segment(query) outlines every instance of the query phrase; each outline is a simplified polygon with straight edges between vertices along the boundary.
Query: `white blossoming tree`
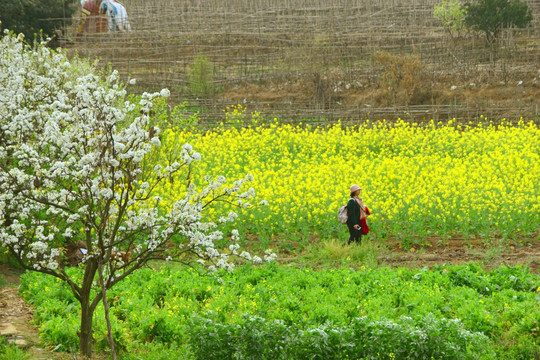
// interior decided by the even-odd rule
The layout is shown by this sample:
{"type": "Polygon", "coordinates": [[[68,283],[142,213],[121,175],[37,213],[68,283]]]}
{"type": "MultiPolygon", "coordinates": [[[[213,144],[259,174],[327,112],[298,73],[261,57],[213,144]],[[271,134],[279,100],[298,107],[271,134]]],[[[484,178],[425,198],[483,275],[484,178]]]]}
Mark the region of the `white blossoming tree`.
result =
{"type": "MultiPolygon", "coordinates": [[[[92,318],[97,305],[102,301],[107,315],[106,291],[153,259],[173,259],[187,263],[197,261],[213,269],[220,267],[232,270],[231,254],[257,261],[262,260],[240,251],[235,242],[224,252],[214,247],[215,241],[224,238],[217,224],[202,221],[201,212],[216,200],[228,200],[245,206],[254,195],[253,189],[245,190],[246,183],[253,179],[249,176],[228,185],[225,178],[207,179],[207,184],[199,189],[190,183],[184,196],[169,207],[162,207],[154,193],[158,182],[180,175],[201,157],[187,144],[182,147],[180,158],[166,166],[156,165],[152,176],[142,169],[142,162],[154,146],[159,146],[159,129],[149,126],[149,115],[153,97],[168,96],[168,89],[158,94],[144,94],[137,107],[126,100],[126,93],[115,72],[109,72],[108,77],[98,76],[93,66],[84,61],[76,59],[69,60],[64,52],[55,53],[42,46],[31,49],[17,37],[7,35],[0,40],[0,242],[25,269],[37,271],[56,277],[67,283],[81,306],[80,351],[84,358],[92,356],[92,318]],[[65,267],[71,262],[74,266],[72,254],[79,253],[76,263],[85,271],[81,281],[71,277],[65,267]]],[[[232,213],[216,222],[232,221],[237,216],[232,213]]],[[[233,231],[232,240],[238,240],[238,232],[233,231]]],[[[275,255],[268,253],[264,259],[271,260],[275,255]]]]}

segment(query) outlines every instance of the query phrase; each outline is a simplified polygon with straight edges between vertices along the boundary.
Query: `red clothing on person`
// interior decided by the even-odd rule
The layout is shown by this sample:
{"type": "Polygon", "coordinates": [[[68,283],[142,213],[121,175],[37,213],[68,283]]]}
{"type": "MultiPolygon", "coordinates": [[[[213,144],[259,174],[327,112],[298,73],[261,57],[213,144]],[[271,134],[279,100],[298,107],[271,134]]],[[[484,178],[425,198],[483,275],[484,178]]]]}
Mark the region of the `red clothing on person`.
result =
{"type": "MultiPolygon", "coordinates": [[[[370,229],[367,223],[367,217],[362,217],[364,218],[360,218],[360,224],[361,230],[363,235],[367,235],[369,233],[370,229]]],[[[370,215],[370,212],[367,206],[365,206],[365,213],[366,215],[370,215]]]]}

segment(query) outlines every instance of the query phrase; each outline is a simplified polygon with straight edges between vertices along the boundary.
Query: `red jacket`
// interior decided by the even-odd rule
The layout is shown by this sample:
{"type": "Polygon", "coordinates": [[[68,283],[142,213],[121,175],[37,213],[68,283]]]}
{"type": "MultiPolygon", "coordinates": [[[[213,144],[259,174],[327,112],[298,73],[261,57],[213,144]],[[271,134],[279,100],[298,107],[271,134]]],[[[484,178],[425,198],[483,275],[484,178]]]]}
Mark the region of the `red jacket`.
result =
{"type": "MultiPolygon", "coordinates": [[[[365,218],[360,218],[360,225],[362,232],[363,235],[367,235],[369,233],[370,229],[367,223],[367,217],[363,217],[365,218]]],[[[370,215],[370,212],[367,206],[366,205],[365,210],[366,215],[370,215]]]]}

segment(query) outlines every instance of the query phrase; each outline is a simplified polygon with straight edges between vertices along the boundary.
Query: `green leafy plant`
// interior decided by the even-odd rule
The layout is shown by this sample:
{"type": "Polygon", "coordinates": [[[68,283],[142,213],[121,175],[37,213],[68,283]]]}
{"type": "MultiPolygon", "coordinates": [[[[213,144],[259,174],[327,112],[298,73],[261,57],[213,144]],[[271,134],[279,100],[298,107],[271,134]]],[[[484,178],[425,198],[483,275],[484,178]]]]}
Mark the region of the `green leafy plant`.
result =
{"type": "Polygon", "coordinates": [[[257,316],[246,316],[237,324],[222,324],[208,318],[194,318],[189,330],[193,344],[192,348],[196,359],[218,358],[223,359],[241,358],[246,359],[355,359],[462,359],[492,359],[495,355],[487,338],[484,334],[466,331],[460,321],[435,318],[431,313],[417,322],[408,317],[401,317],[394,321],[384,319],[377,320],[366,317],[354,318],[349,325],[341,326],[333,326],[329,324],[322,324],[313,328],[302,328],[297,324],[287,325],[280,321],[269,321],[257,316]]]}
{"type": "MultiPolygon", "coordinates": [[[[393,359],[500,359],[517,360],[534,358],[539,333],[540,311],[536,310],[540,285],[540,276],[523,267],[504,267],[488,272],[476,263],[459,266],[441,266],[430,269],[349,268],[321,267],[317,269],[288,267],[272,264],[262,267],[244,266],[231,273],[219,273],[221,281],[211,277],[200,278],[196,271],[182,271],[178,266],[168,265],[153,269],[142,269],[110,291],[112,324],[118,343],[130,353],[152,352],[159,348],[187,357],[192,356],[196,358],[323,359],[333,352],[332,358],[364,359],[377,352],[381,354],[378,358],[393,359]],[[143,342],[154,344],[157,348],[141,346],[143,342]]],[[[32,301],[44,340],[51,345],[62,344],[62,349],[70,350],[76,342],[69,330],[76,325],[77,304],[64,283],[39,274],[29,273],[23,276],[20,289],[25,298],[32,301]]],[[[105,323],[101,315],[96,320],[95,342],[98,349],[104,349],[106,344],[105,323]]],[[[101,314],[104,309],[100,306],[96,311],[101,314]]]]}
{"type": "MultiPolygon", "coordinates": [[[[150,122],[150,126],[157,126],[162,131],[170,129],[176,131],[196,131],[199,120],[199,111],[189,111],[189,106],[187,101],[178,104],[173,106],[172,109],[165,98],[157,98],[153,100],[152,116],[150,122]]],[[[129,99],[138,103],[141,97],[140,96],[130,95],[129,99]]],[[[140,105],[135,108],[135,112],[140,111],[141,107],[140,105]]]]}
{"type": "Polygon", "coordinates": [[[122,356],[122,360],[140,360],[144,359],[151,360],[192,360],[193,358],[188,350],[179,345],[172,343],[167,344],[150,342],[137,342],[132,344],[130,349],[122,356]]]}
{"type": "Polygon", "coordinates": [[[531,11],[528,7],[527,3],[519,0],[478,0],[465,4],[466,14],[465,21],[467,25],[476,30],[484,33],[487,41],[490,45],[496,40],[503,29],[513,27],[523,28],[529,25],[533,19],[531,11]]]}
{"type": "Polygon", "coordinates": [[[433,14],[435,18],[439,20],[443,25],[445,29],[454,41],[456,37],[460,37],[465,28],[465,18],[467,11],[461,4],[459,0],[451,0],[449,1],[444,1],[439,5],[435,5],[433,14]]]}
{"type": "Polygon", "coordinates": [[[9,344],[7,340],[4,336],[0,336],[0,360],[25,360],[30,358],[29,354],[25,353],[25,351],[21,349],[14,344],[9,344]]]}
{"type": "Polygon", "coordinates": [[[197,96],[206,96],[214,93],[216,89],[214,85],[214,68],[209,62],[206,56],[200,56],[195,57],[192,69],[191,70],[188,75],[189,77],[190,88],[192,93],[197,96]]]}

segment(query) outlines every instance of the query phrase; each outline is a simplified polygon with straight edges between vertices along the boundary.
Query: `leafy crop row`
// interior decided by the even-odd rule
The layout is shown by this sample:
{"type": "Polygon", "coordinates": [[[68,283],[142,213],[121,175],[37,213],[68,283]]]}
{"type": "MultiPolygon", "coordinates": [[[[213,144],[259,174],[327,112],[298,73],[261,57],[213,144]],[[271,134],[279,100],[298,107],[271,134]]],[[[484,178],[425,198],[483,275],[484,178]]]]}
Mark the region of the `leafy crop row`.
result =
{"type": "Polygon", "coordinates": [[[437,319],[432,316],[416,321],[408,317],[402,317],[396,322],[388,320],[374,321],[365,317],[352,319],[348,325],[336,327],[326,324],[313,328],[302,330],[278,320],[268,322],[257,316],[246,317],[238,324],[223,325],[206,318],[194,320],[190,332],[196,359],[206,359],[210,353],[214,358],[227,359],[241,358],[256,359],[314,359],[318,360],[331,359],[473,359],[480,358],[491,359],[495,355],[486,336],[480,333],[473,333],[464,329],[460,321],[444,319],[437,319]]]}
{"type": "MultiPolygon", "coordinates": [[[[374,351],[380,354],[379,358],[456,359],[483,358],[529,359],[539,356],[540,314],[540,277],[521,267],[502,267],[487,273],[475,264],[436,267],[432,270],[394,269],[296,269],[272,264],[262,267],[243,266],[232,273],[223,273],[220,281],[212,277],[202,277],[195,271],[183,271],[173,266],[141,270],[111,290],[109,295],[115,338],[121,348],[130,349],[138,343],[147,341],[177,346],[194,358],[324,359],[327,353],[336,353],[335,358],[373,358],[374,351]]],[[[27,300],[37,306],[36,317],[46,341],[62,349],[75,349],[77,342],[74,330],[78,327],[77,306],[70,294],[57,280],[38,274],[25,274],[20,288],[27,300]]],[[[97,307],[95,342],[102,349],[107,348],[103,309],[97,307]]]]}

